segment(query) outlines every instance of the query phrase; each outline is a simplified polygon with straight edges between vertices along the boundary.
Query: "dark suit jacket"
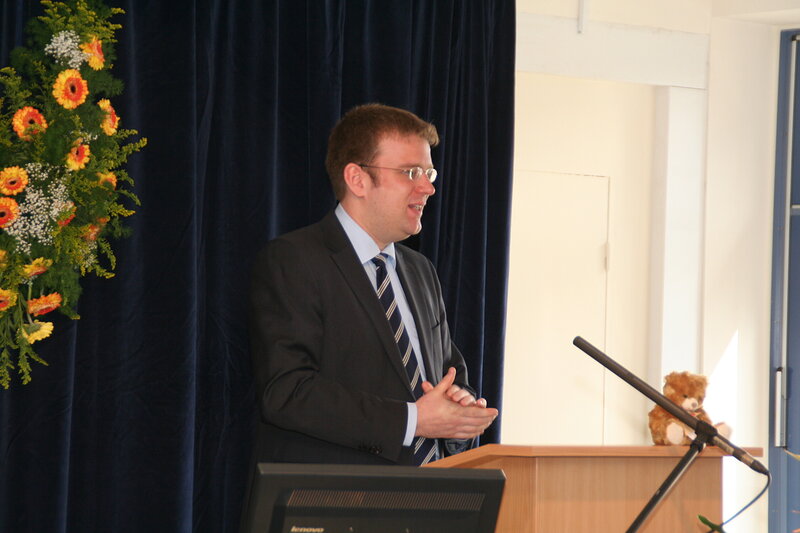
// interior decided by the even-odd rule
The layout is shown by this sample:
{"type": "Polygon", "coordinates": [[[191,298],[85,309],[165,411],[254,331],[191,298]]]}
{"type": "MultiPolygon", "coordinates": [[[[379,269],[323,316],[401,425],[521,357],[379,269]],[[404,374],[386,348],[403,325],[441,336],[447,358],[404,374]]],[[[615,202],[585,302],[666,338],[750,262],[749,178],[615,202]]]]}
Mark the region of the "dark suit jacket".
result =
{"type": "MultiPolygon", "coordinates": [[[[271,241],[258,255],[253,272],[251,296],[251,340],[261,419],[254,456],[260,462],[307,462],[356,464],[383,463],[411,464],[411,450],[402,446],[407,419],[407,403],[415,400],[383,308],[336,215],[332,212],[319,222],[271,241]]],[[[451,365],[457,369],[457,384],[467,387],[467,373],[462,356],[451,341],[438,279],[430,261],[418,252],[396,244],[397,270],[416,324],[428,380],[436,384],[451,365]]]]}

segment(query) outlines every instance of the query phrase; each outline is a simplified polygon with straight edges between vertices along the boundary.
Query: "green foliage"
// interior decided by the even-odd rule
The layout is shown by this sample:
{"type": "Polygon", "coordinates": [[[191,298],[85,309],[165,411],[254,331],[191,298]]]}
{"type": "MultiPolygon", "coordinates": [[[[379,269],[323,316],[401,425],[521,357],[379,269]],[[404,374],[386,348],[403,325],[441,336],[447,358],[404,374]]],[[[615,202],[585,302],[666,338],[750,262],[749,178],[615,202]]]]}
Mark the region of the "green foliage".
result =
{"type": "Polygon", "coordinates": [[[15,372],[23,385],[31,380],[31,360],[44,364],[31,345],[49,336],[54,325],[38,318],[55,309],[72,319],[80,318],[74,310],[81,292],[80,278],[90,273],[105,278],[112,277],[117,262],[109,238],[120,238],[131,231],[121,223],[141,203],[132,190],[134,182],[123,168],[129,157],[147,144],[134,129],[121,129],[111,99],[121,94],[124,85],[110,73],[115,57],[115,34],[122,26],[109,20],[125,11],[106,6],[99,0],[41,1],[45,13],[28,23],[26,46],[11,51],[11,65],[0,69],[0,386],[9,389],[15,372]]]}
{"type": "Polygon", "coordinates": [[[699,520],[705,525],[710,528],[708,533],[715,532],[721,533],[725,533],[721,525],[716,524],[712,522],[708,519],[702,515],[698,515],[699,520]]]}

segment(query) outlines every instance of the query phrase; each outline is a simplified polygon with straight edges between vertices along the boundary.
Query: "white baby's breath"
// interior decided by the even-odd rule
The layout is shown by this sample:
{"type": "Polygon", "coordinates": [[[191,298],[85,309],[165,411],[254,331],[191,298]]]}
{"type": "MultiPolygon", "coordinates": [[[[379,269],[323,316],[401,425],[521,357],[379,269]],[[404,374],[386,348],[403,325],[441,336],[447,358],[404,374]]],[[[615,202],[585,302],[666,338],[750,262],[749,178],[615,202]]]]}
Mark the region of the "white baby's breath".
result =
{"type": "Polygon", "coordinates": [[[71,30],[67,30],[56,33],[45,47],[44,51],[55,59],[59,63],[74,69],[79,69],[82,64],[88,60],[88,55],[79,49],[80,41],[77,33],[71,30]]]}
{"type": "Polygon", "coordinates": [[[39,163],[27,164],[25,168],[32,179],[27,188],[25,198],[19,205],[20,216],[4,230],[16,239],[18,252],[30,255],[33,244],[40,244],[46,246],[52,245],[54,241],[52,229],[55,220],[74,205],[69,198],[68,189],[63,179],[56,179],[42,187],[44,181],[49,174],[47,165],[39,163]]]}

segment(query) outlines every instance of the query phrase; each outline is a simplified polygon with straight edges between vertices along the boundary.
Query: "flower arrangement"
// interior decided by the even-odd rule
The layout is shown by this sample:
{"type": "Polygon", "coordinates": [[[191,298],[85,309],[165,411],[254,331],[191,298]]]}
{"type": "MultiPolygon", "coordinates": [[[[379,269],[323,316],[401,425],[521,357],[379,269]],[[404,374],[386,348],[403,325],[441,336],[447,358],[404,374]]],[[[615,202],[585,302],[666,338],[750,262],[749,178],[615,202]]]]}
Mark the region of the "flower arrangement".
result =
{"type": "Polygon", "coordinates": [[[125,236],[129,231],[120,220],[135,213],[122,203],[139,205],[139,200],[131,190],[134,181],[122,167],[130,155],[145,146],[147,139],[125,140],[138,134],[135,130],[120,129],[120,121],[111,100],[122,92],[122,83],[111,75],[116,30],[122,27],[108,20],[124,10],[106,7],[100,1],[72,0],[65,2],[42,0],[44,15],[29,21],[27,46],[15,49],[11,55],[11,66],[0,69],[0,269],[0,386],[8,390],[15,369],[23,385],[31,381],[31,360],[46,364],[31,345],[50,336],[55,325],[45,317],[55,309],[72,319],[80,318],[74,309],[80,294],[79,278],[89,273],[110,278],[117,263],[108,239],[125,236]]]}

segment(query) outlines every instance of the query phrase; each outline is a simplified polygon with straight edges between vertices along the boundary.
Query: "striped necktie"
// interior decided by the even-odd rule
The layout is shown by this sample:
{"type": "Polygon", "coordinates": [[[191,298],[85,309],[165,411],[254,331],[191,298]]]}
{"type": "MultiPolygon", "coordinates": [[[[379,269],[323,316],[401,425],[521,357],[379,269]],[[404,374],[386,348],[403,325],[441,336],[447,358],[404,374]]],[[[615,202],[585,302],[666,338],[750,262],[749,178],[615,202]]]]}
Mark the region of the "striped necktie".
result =
{"type": "MultiPolygon", "coordinates": [[[[396,341],[415,399],[422,396],[422,381],[419,365],[407,332],[403,323],[400,311],[397,307],[397,303],[387,270],[387,255],[382,253],[372,259],[376,267],[376,284],[378,297],[386,312],[386,316],[396,341]]],[[[423,437],[416,437],[413,443],[414,449],[414,460],[417,465],[423,465],[436,458],[436,440],[423,437]]]]}

